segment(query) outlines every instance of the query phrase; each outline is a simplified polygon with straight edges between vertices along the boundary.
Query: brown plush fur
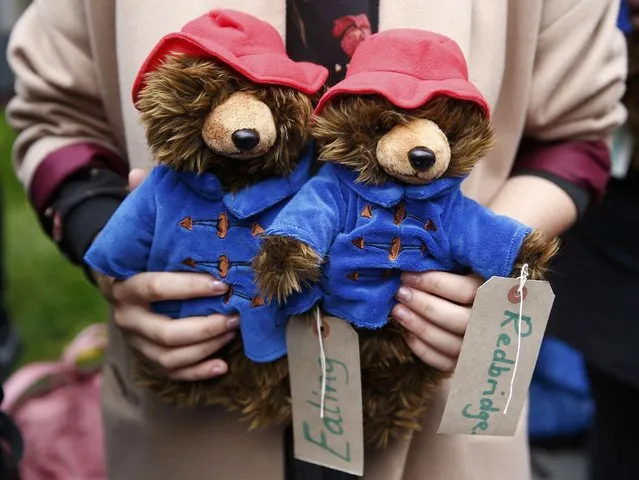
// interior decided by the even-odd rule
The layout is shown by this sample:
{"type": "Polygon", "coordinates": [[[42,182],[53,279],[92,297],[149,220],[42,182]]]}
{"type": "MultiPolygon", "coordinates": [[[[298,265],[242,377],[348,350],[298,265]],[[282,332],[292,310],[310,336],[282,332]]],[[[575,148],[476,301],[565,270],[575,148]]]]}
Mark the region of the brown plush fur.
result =
{"type": "Polygon", "coordinates": [[[178,170],[209,171],[216,174],[225,188],[234,191],[270,176],[286,176],[295,168],[300,151],[308,140],[308,125],[312,112],[312,101],[309,96],[289,88],[270,86],[266,88],[253,84],[225,66],[209,60],[177,54],[168,57],[160,68],[147,76],[145,86],[136,105],[141,112],[141,120],[146,129],[149,146],[158,163],[170,165],[178,170]],[[249,160],[230,159],[216,154],[204,142],[201,133],[205,119],[212,109],[226,101],[232,94],[239,91],[250,93],[263,102],[271,109],[278,131],[277,143],[266,154],[249,160]]]}
{"type": "MultiPolygon", "coordinates": [[[[284,87],[254,85],[222,64],[208,60],[177,54],[167,58],[158,70],[148,75],[137,105],[141,112],[141,121],[146,129],[148,143],[157,162],[181,170],[214,173],[227,191],[235,191],[271,176],[286,176],[295,168],[301,150],[308,141],[308,126],[311,120],[313,99],[298,91],[284,87]],[[237,92],[245,92],[268,106],[277,130],[277,138],[273,147],[265,153],[254,158],[228,158],[214,152],[204,141],[202,130],[208,115],[237,92]]],[[[239,336],[213,356],[225,360],[229,367],[228,373],[207,381],[187,382],[172,381],[155,368],[141,359],[136,360],[135,367],[140,383],[153,391],[163,399],[178,406],[217,405],[238,413],[254,427],[283,424],[290,421],[290,405],[286,359],[264,364],[254,363],[245,356],[239,336]]]]}
{"type": "Polygon", "coordinates": [[[443,176],[451,177],[465,175],[470,172],[478,160],[488,152],[493,144],[493,131],[489,122],[484,119],[480,109],[473,104],[445,97],[437,97],[423,107],[415,110],[406,110],[398,109],[381,97],[345,96],[326,106],[325,110],[315,119],[312,128],[312,133],[320,150],[320,160],[337,162],[352,168],[359,173],[358,181],[373,184],[382,184],[391,178],[380,166],[376,157],[377,145],[380,139],[396,125],[409,123],[414,119],[427,119],[435,122],[448,138],[452,159],[448,168],[443,176]]]}
{"type": "Polygon", "coordinates": [[[320,278],[320,268],[322,261],[321,257],[309,246],[292,238],[280,237],[266,237],[261,249],[254,259],[253,266],[256,276],[256,281],[265,295],[270,300],[276,299],[282,301],[294,292],[301,292],[304,286],[317,282],[320,278]]]}
{"type": "Polygon", "coordinates": [[[392,440],[404,438],[409,433],[420,429],[420,423],[437,386],[448,374],[429,367],[413,354],[406,343],[403,329],[392,322],[378,331],[359,329],[362,379],[364,437],[367,446],[378,449],[385,448],[392,440]]]}
{"type": "Polygon", "coordinates": [[[547,238],[538,230],[534,230],[524,240],[515,262],[511,276],[514,277],[519,277],[524,264],[528,264],[528,270],[529,278],[533,280],[543,280],[546,278],[551,260],[555,256],[559,249],[560,241],[556,238],[547,238]]]}
{"type": "Polygon", "coordinates": [[[208,380],[195,382],[174,382],[169,380],[153,366],[141,359],[136,359],[134,366],[141,387],[150,389],[162,399],[170,403],[182,407],[207,406],[221,406],[229,411],[238,413],[243,421],[250,422],[250,429],[282,425],[290,422],[291,415],[290,394],[288,379],[288,365],[285,358],[274,362],[263,364],[254,363],[245,356],[240,338],[238,338],[216,353],[215,357],[225,359],[228,364],[228,374],[208,380]]]}

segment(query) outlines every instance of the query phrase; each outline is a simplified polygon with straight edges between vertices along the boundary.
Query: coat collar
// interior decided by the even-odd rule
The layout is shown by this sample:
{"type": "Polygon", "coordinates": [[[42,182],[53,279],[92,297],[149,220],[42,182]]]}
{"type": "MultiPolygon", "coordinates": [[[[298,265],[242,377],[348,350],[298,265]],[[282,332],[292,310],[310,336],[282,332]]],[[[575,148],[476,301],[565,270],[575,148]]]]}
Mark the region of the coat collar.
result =
{"type": "Polygon", "coordinates": [[[396,205],[406,198],[417,200],[429,200],[459,191],[461,184],[465,177],[446,178],[442,178],[425,185],[406,185],[390,181],[380,185],[372,185],[363,183],[357,181],[358,173],[339,165],[333,165],[336,171],[338,177],[342,179],[346,184],[349,187],[366,200],[386,208],[392,207],[396,205]]]}
{"type": "Polygon", "coordinates": [[[224,193],[219,180],[215,175],[210,173],[180,172],[180,178],[201,195],[211,200],[218,200],[222,199],[227,209],[235,216],[241,219],[250,217],[263,211],[297,192],[309,178],[313,154],[313,145],[309,144],[302,153],[297,166],[289,176],[268,178],[234,193],[224,193]]]}

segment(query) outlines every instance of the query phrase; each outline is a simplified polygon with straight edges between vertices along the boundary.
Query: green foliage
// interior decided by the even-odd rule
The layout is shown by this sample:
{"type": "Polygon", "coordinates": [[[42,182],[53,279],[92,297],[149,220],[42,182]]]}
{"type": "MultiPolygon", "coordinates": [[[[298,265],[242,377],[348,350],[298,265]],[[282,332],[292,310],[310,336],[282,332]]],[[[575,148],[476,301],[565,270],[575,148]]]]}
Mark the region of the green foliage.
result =
{"type": "Polygon", "coordinates": [[[107,305],[95,288],[86,280],[82,271],[68,262],[59,252],[54,244],[44,233],[12,169],[10,152],[15,135],[5,121],[4,114],[0,110],[0,178],[3,199],[4,243],[4,257],[7,288],[5,296],[11,317],[19,330],[23,341],[23,352],[20,363],[57,358],[64,347],[78,331],[88,324],[106,320],[107,305]]]}

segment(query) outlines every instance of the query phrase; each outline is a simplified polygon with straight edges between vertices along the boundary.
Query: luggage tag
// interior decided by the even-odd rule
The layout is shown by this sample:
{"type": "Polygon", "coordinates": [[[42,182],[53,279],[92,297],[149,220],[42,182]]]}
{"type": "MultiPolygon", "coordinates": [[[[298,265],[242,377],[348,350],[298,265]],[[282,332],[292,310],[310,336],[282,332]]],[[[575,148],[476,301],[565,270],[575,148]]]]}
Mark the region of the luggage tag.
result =
{"type": "Polygon", "coordinates": [[[492,277],[478,289],[467,328],[438,433],[505,436],[513,436],[516,432],[528,392],[555,296],[548,281],[528,280],[528,266],[524,265],[519,278],[492,277]]]}
{"type": "Polygon", "coordinates": [[[287,325],[287,343],[292,402],[292,414],[295,457],[304,461],[359,476],[363,475],[364,458],[360,357],[358,334],[346,321],[335,317],[322,316],[318,307],[312,315],[291,317],[287,325]]]}

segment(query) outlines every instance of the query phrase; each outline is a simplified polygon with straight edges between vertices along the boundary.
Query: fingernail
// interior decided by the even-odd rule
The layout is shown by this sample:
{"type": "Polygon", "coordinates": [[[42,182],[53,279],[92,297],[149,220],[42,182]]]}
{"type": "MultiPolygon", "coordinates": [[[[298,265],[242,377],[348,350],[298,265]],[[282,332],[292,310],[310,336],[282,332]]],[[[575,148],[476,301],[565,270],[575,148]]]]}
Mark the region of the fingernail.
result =
{"type": "Polygon", "coordinates": [[[223,365],[222,365],[219,363],[215,363],[212,367],[212,372],[215,374],[219,374],[223,373],[224,369],[223,365]]]}
{"type": "Polygon", "coordinates": [[[239,326],[240,319],[239,316],[232,316],[228,318],[226,324],[229,329],[231,329],[235,328],[239,326]]]}
{"type": "Polygon", "coordinates": [[[407,308],[401,305],[399,305],[394,309],[393,313],[393,317],[403,325],[405,325],[409,323],[409,314],[407,308]]]}
{"type": "Polygon", "coordinates": [[[403,283],[410,285],[416,285],[419,283],[419,279],[420,279],[419,275],[414,273],[403,273],[400,278],[403,283]]]}
{"type": "Polygon", "coordinates": [[[224,283],[216,279],[212,279],[210,283],[210,288],[213,290],[218,290],[224,286],[224,283]]]}
{"type": "Polygon", "coordinates": [[[222,343],[223,342],[227,342],[231,340],[236,336],[236,332],[234,331],[233,331],[225,333],[221,338],[222,343]]]}
{"type": "Polygon", "coordinates": [[[401,287],[400,287],[396,295],[396,297],[400,300],[405,300],[403,301],[409,300],[411,296],[411,292],[409,288],[403,286],[401,287]]]}

